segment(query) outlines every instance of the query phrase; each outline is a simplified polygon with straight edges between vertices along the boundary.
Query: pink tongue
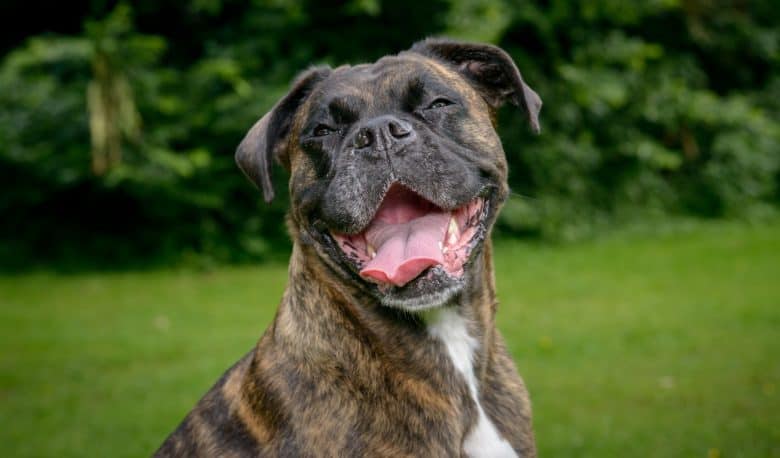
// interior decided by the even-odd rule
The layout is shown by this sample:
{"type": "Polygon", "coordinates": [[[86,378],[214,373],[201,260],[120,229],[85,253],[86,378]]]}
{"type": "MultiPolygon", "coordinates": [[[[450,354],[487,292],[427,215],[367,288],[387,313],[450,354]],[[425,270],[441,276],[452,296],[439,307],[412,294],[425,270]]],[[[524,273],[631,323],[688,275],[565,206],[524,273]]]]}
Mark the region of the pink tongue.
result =
{"type": "Polygon", "coordinates": [[[404,223],[394,223],[382,221],[375,221],[368,229],[365,236],[368,243],[376,248],[376,256],[366,264],[360,272],[362,276],[380,283],[391,283],[397,286],[403,286],[429,267],[443,263],[443,257],[439,244],[443,241],[451,213],[436,212],[425,215],[404,223]]]}

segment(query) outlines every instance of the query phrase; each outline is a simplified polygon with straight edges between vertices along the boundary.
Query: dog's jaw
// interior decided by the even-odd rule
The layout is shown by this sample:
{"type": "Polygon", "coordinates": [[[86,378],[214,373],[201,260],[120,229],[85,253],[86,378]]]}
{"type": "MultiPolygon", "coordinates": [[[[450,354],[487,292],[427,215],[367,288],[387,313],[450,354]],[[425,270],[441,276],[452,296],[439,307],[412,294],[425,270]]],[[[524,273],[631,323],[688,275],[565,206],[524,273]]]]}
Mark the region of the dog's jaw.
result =
{"type": "Polygon", "coordinates": [[[420,312],[438,308],[448,303],[458,294],[463,290],[463,284],[461,282],[447,286],[440,290],[423,295],[406,299],[401,299],[391,296],[383,296],[380,300],[383,306],[395,308],[412,312],[420,312]]]}
{"type": "Polygon", "coordinates": [[[327,229],[320,230],[313,238],[320,241],[320,253],[328,263],[338,265],[350,274],[357,286],[366,290],[384,306],[411,312],[417,312],[439,307],[453,299],[467,287],[470,276],[480,254],[499,207],[496,188],[487,185],[478,194],[452,210],[446,211],[403,187],[395,186],[395,198],[391,190],[376,211],[376,215],[366,228],[356,234],[343,234],[327,229]],[[400,276],[394,269],[405,268],[405,262],[425,262],[400,276]],[[423,240],[426,246],[408,247],[423,240]],[[397,242],[399,232],[408,239],[397,242]],[[415,225],[423,226],[423,229],[409,228],[415,225]],[[402,246],[386,247],[395,242],[402,246]],[[393,199],[402,201],[388,204],[393,199]],[[427,217],[436,221],[428,223],[427,217]]]}

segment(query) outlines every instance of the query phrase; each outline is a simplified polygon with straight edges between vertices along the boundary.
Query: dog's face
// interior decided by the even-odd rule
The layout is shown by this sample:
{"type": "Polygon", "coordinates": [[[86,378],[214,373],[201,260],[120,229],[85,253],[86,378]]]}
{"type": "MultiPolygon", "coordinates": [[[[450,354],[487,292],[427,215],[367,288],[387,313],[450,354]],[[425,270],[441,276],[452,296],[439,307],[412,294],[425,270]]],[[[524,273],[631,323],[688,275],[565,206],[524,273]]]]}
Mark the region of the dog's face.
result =
{"type": "Polygon", "coordinates": [[[237,151],[237,162],[250,179],[263,188],[267,201],[273,197],[269,167],[273,157],[290,169],[291,218],[302,242],[314,244],[320,256],[331,266],[386,305],[413,312],[441,305],[462,290],[469,278],[468,273],[507,193],[505,156],[494,127],[495,111],[506,100],[525,109],[533,129],[538,131],[539,97],[525,84],[510,57],[497,47],[440,40],[425,40],[404,53],[380,59],[376,63],[334,69],[316,68],[304,73],[293,86],[293,90],[251,129],[237,151]]]}

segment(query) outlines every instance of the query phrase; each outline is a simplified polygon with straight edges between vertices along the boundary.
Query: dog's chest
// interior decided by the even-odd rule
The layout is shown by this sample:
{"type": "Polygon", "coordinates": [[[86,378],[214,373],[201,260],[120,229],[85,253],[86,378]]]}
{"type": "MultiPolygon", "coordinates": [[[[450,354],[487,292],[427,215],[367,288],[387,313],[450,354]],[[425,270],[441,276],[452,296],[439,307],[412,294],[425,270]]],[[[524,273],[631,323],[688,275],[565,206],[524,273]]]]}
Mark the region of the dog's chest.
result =
{"type": "Polygon", "coordinates": [[[427,321],[429,333],[441,341],[455,369],[464,378],[472,398],[476,405],[478,414],[476,423],[469,432],[464,442],[464,452],[471,457],[484,457],[507,458],[518,456],[510,445],[500,434],[494,425],[484,412],[479,399],[479,388],[477,378],[474,372],[473,361],[474,353],[480,343],[468,333],[465,319],[452,309],[440,309],[429,314],[427,321]]]}

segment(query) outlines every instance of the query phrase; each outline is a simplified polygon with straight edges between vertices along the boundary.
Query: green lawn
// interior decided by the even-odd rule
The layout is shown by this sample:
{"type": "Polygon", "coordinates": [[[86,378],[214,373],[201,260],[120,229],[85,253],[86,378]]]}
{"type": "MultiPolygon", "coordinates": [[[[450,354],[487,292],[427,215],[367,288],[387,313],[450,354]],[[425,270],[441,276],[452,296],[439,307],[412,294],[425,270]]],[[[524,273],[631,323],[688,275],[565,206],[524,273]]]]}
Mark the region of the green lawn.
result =
{"type": "MultiPolygon", "coordinates": [[[[496,251],[500,304],[498,323],[531,390],[540,453],[546,457],[780,457],[780,222],[757,228],[735,223],[696,224],[655,235],[624,232],[586,243],[561,246],[498,243],[496,251]]],[[[285,265],[250,268],[228,268],[209,273],[162,271],[135,273],[74,275],[38,274],[0,277],[0,450],[3,456],[141,456],[150,454],[219,375],[253,345],[273,315],[286,278],[285,265]]]]}

